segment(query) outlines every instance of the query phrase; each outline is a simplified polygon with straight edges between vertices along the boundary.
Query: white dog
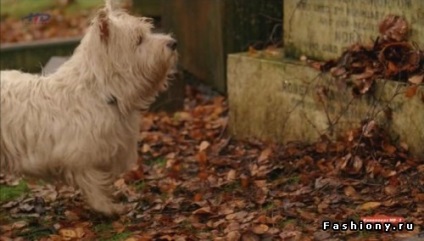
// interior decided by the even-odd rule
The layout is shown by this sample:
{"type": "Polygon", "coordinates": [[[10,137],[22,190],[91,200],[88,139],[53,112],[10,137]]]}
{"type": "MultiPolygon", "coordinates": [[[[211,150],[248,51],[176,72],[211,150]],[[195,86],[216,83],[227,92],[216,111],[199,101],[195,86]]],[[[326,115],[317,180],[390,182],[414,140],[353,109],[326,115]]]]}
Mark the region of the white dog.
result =
{"type": "Polygon", "coordinates": [[[137,160],[137,138],[139,131],[140,110],[146,110],[159,92],[166,89],[169,76],[173,73],[177,58],[176,41],[168,35],[150,33],[152,26],[149,19],[133,17],[122,11],[113,8],[108,1],[106,7],[100,10],[71,58],[52,75],[44,76],[28,74],[17,71],[1,71],[1,98],[0,161],[1,169],[29,176],[55,181],[61,181],[80,188],[87,198],[88,204],[95,210],[108,215],[118,214],[124,211],[123,206],[112,201],[111,190],[116,177],[131,166],[137,160]]]}

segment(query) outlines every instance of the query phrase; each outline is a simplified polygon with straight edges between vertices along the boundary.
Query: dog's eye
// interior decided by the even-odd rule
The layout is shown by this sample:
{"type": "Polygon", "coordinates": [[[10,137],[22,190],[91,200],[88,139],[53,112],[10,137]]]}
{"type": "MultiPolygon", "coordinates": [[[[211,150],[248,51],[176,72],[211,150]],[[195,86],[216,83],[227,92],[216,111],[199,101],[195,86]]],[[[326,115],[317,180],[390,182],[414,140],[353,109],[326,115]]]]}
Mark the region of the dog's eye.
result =
{"type": "Polygon", "coordinates": [[[137,45],[140,45],[143,41],[143,37],[141,36],[139,36],[137,40],[137,45]]]}

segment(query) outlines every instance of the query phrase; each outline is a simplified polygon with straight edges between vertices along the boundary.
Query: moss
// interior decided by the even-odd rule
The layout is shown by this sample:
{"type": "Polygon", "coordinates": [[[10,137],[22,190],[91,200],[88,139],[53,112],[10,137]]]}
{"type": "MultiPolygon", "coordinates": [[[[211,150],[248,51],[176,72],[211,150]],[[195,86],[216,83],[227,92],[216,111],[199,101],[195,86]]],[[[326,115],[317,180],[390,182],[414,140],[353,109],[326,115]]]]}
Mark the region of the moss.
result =
{"type": "Polygon", "coordinates": [[[21,180],[17,186],[12,186],[0,185],[0,203],[7,201],[12,200],[20,196],[25,193],[27,193],[29,190],[25,182],[21,180]]]}

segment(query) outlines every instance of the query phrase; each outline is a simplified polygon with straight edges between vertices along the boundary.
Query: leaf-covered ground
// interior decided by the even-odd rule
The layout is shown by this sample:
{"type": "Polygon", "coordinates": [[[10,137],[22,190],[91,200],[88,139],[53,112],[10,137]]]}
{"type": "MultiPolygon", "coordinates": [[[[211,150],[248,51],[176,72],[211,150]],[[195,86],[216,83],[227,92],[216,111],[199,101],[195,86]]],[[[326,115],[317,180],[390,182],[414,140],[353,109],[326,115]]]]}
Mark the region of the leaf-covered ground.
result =
{"type": "Polygon", "coordinates": [[[103,5],[103,0],[78,1],[72,0],[39,0],[35,1],[31,0],[0,0],[0,43],[26,42],[38,40],[57,38],[77,37],[82,36],[88,26],[90,20],[93,16],[93,13],[103,5]],[[36,21],[37,14],[44,14],[49,16],[46,21],[36,21]],[[34,18],[28,18],[31,14],[34,18]],[[61,1],[65,3],[60,4],[61,1]]]}
{"type": "Polygon", "coordinates": [[[140,156],[139,165],[115,182],[117,198],[132,207],[131,212],[116,219],[107,219],[87,209],[79,192],[65,186],[57,188],[34,179],[24,183],[5,175],[1,176],[0,240],[231,240],[404,240],[423,240],[424,220],[424,162],[408,156],[406,144],[393,145],[383,131],[372,122],[365,124],[360,128],[342,133],[339,140],[332,142],[324,138],[312,144],[292,143],[281,145],[254,140],[240,141],[232,139],[227,132],[228,115],[227,100],[219,95],[206,95],[188,86],[184,110],[173,114],[160,113],[143,115],[140,120],[140,156]],[[334,232],[321,230],[323,220],[338,222],[352,220],[359,222],[363,216],[384,215],[402,217],[408,222],[414,224],[414,231],[342,231],[334,232]]]}

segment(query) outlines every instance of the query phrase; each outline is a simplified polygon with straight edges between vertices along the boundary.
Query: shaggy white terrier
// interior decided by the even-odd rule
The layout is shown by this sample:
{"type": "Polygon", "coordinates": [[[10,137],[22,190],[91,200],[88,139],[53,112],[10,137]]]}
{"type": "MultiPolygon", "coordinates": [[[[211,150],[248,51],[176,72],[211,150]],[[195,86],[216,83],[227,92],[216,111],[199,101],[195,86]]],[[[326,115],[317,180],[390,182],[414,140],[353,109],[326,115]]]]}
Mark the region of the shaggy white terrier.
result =
{"type": "Polygon", "coordinates": [[[137,18],[113,7],[110,2],[106,2],[106,7],[100,10],[71,58],[52,75],[44,76],[28,74],[13,70],[9,71],[1,71],[1,138],[0,169],[33,177],[55,181],[61,181],[80,188],[87,198],[88,204],[95,210],[107,215],[119,214],[124,211],[123,205],[114,203],[111,196],[113,184],[117,176],[134,164],[137,158],[137,138],[139,131],[140,111],[147,109],[159,92],[166,89],[169,76],[174,72],[177,57],[175,40],[168,35],[156,34],[151,33],[152,25],[148,18],[137,18]]]}

